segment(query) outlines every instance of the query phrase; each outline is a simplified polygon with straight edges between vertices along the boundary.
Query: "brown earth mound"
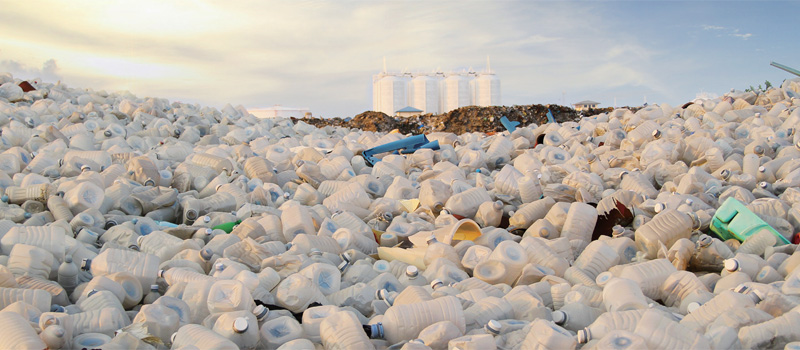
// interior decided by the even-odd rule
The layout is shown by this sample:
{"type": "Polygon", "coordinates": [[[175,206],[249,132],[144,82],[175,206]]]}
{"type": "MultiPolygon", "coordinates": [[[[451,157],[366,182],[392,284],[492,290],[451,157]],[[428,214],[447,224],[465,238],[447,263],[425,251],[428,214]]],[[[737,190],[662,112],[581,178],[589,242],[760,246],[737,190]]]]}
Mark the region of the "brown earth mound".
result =
{"type": "Polygon", "coordinates": [[[581,117],[610,111],[612,109],[594,109],[580,113],[569,107],[557,105],[513,105],[515,106],[464,107],[442,114],[425,114],[412,117],[392,117],[380,112],[367,111],[357,115],[351,119],[332,118],[328,119],[310,118],[299,119],[309,124],[319,127],[323,127],[328,125],[355,128],[367,131],[373,131],[386,132],[397,129],[402,133],[424,133],[441,131],[459,134],[470,132],[481,132],[488,133],[506,130],[499,120],[504,116],[511,121],[519,121],[521,126],[547,123],[546,111],[550,110],[556,122],[578,121],[581,117]]]}

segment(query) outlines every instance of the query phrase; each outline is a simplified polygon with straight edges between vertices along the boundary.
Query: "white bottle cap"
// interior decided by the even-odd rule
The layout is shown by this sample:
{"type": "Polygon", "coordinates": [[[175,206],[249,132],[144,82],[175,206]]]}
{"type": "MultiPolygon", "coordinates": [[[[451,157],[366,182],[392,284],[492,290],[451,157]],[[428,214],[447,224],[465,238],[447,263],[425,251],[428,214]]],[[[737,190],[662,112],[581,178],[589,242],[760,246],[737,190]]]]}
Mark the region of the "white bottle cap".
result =
{"type": "Polygon", "coordinates": [[[249,327],[248,321],[247,318],[243,317],[239,317],[234,320],[233,325],[233,330],[237,333],[241,333],[246,332],[249,327]]]}
{"type": "Polygon", "coordinates": [[[491,333],[498,336],[502,329],[502,324],[499,322],[495,320],[489,320],[485,327],[486,330],[491,333]]]}
{"type": "Polygon", "coordinates": [[[150,286],[150,290],[153,292],[157,292],[159,288],[160,287],[156,284],[154,284],[150,286]]]}
{"type": "Polygon", "coordinates": [[[690,302],[687,307],[687,311],[690,313],[696,310],[701,307],[701,304],[697,302],[690,302]]]}
{"type": "Polygon", "coordinates": [[[554,322],[559,325],[563,325],[566,321],[567,317],[566,313],[560,310],[559,310],[552,312],[552,316],[553,322],[554,322]]]}
{"type": "Polygon", "coordinates": [[[728,259],[724,260],[724,267],[727,271],[732,272],[734,272],[738,270],[740,266],[740,264],[738,260],[734,258],[735,259],[728,259]]]}
{"type": "Polygon", "coordinates": [[[409,265],[406,269],[406,271],[405,272],[407,277],[412,278],[412,279],[417,277],[419,273],[419,272],[417,267],[413,265],[409,265]]]}
{"type": "Polygon", "coordinates": [[[434,288],[434,290],[440,286],[443,286],[444,284],[444,282],[442,280],[438,279],[434,279],[431,283],[430,285],[433,290],[434,288]]]}
{"type": "Polygon", "coordinates": [[[266,307],[263,305],[258,305],[254,308],[253,313],[257,318],[260,322],[268,316],[270,310],[266,307]]]}

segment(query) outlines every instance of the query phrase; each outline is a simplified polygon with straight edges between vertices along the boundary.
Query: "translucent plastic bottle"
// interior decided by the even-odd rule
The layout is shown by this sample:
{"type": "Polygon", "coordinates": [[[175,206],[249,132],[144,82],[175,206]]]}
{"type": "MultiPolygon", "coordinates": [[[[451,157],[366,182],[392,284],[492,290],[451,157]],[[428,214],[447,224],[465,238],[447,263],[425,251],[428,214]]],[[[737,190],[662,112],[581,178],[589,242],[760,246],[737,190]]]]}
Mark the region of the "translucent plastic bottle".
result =
{"type": "Polygon", "coordinates": [[[636,327],[634,333],[644,338],[649,348],[663,348],[667,349],[690,348],[707,349],[711,347],[708,341],[701,333],[694,332],[693,330],[666,317],[661,312],[654,310],[647,310],[643,314],[636,327]]]}
{"type": "Polygon", "coordinates": [[[302,338],[304,335],[302,326],[296,319],[290,316],[282,316],[266,322],[262,325],[260,332],[261,346],[264,346],[268,349],[276,349],[283,344],[293,340],[302,338]]]}
{"type": "Polygon", "coordinates": [[[2,312],[0,315],[0,348],[11,349],[44,349],[48,347],[40,338],[35,331],[21,315],[11,312],[2,312]]]}
{"type": "Polygon", "coordinates": [[[692,217],[676,210],[669,209],[659,213],[643,226],[635,231],[635,241],[638,249],[646,253],[646,257],[651,259],[657,257],[658,243],[659,242],[670,248],[677,240],[683,238],[688,238],[691,234],[694,224],[692,217]]]}
{"type": "MultiPolygon", "coordinates": [[[[465,331],[464,314],[461,304],[455,297],[449,296],[419,303],[393,306],[387,310],[384,316],[382,325],[384,337],[392,344],[397,343],[403,340],[415,338],[422,329],[434,323],[447,320],[452,322],[463,332],[465,331]]],[[[378,332],[373,332],[373,338],[378,332]]]]}
{"type": "Polygon", "coordinates": [[[112,249],[105,250],[93,259],[84,259],[81,268],[84,270],[91,271],[92,274],[101,276],[108,275],[118,272],[128,272],[139,280],[143,290],[149,290],[150,285],[154,284],[158,275],[159,258],[153,255],[146,254],[131,250],[112,249]]]}
{"type": "Polygon", "coordinates": [[[603,288],[603,303],[607,311],[623,311],[635,309],[643,309],[647,307],[647,302],[639,286],[635,281],[625,278],[613,278],[607,282],[603,288]]]}
{"type": "Polygon", "coordinates": [[[681,320],[680,324],[692,330],[702,331],[721,314],[734,308],[739,308],[752,307],[761,300],[759,292],[753,291],[745,294],[727,290],[720,293],[712,299],[697,308],[681,320]]]}
{"type": "Polygon", "coordinates": [[[570,334],[570,333],[553,322],[543,319],[536,319],[531,324],[531,328],[520,347],[523,349],[540,349],[544,350],[567,349],[575,349],[577,344],[575,337],[570,334]]]}
{"type": "Polygon", "coordinates": [[[330,315],[323,320],[320,326],[320,333],[322,342],[326,349],[374,349],[374,347],[359,321],[353,313],[349,311],[339,311],[330,315]]]}
{"type": "Polygon", "coordinates": [[[563,228],[561,232],[561,237],[565,237],[571,240],[575,239],[589,242],[596,222],[597,222],[597,210],[593,207],[587,204],[578,202],[573,202],[570,206],[563,228]]]}
{"type": "Polygon", "coordinates": [[[217,333],[203,326],[195,324],[189,324],[181,327],[171,338],[172,343],[172,347],[177,348],[192,347],[205,349],[226,350],[235,350],[240,349],[236,344],[217,333]]]}
{"type": "Polygon", "coordinates": [[[258,322],[256,318],[251,311],[239,310],[241,311],[226,312],[219,316],[213,326],[214,331],[233,342],[241,349],[255,349],[260,339],[259,335],[258,322]]]}

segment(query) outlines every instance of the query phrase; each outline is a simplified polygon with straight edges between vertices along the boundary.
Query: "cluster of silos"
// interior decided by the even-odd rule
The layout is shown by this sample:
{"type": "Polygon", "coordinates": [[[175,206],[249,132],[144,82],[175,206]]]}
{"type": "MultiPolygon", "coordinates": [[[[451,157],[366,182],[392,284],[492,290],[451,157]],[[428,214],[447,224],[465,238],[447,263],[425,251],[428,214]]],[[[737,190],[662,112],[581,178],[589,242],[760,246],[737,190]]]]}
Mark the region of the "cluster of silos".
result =
{"type": "Polygon", "coordinates": [[[373,110],[392,115],[398,110],[408,106],[418,109],[424,113],[444,113],[458,108],[472,105],[485,106],[500,105],[500,79],[491,71],[478,73],[470,71],[445,73],[441,72],[429,73],[391,73],[383,72],[373,77],[373,110]]]}

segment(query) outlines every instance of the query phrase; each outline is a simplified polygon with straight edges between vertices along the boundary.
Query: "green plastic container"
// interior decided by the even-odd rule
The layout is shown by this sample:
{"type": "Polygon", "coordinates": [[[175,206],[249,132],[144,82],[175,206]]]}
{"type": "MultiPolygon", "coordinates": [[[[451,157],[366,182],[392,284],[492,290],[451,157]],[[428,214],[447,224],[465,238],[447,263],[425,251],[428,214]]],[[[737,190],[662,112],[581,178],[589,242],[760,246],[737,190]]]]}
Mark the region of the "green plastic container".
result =
{"type": "Polygon", "coordinates": [[[719,208],[712,219],[710,227],[711,231],[718,235],[723,240],[734,238],[740,241],[744,241],[748,237],[762,230],[767,230],[771,232],[784,244],[789,244],[790,242],[768,224],[751,211],[742,203],[730,196],[719,208]]]}

